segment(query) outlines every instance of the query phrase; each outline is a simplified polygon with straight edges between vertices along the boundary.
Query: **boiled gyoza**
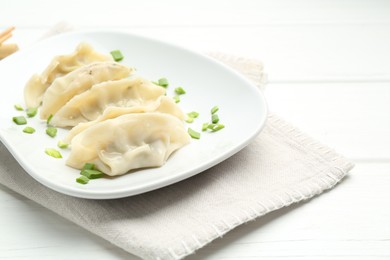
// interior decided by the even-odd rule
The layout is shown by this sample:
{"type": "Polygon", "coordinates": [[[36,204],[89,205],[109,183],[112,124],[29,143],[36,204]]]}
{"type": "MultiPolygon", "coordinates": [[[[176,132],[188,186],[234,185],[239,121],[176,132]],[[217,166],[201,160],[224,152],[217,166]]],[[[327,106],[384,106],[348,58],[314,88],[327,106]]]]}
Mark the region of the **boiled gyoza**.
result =
{"type": "Polygon", "coordinates": [[[141,105],[129,107],[109,107],[105,109],[103,114],[96,119],[92,121],[84,123],[80,123],[76,126],[72,128],[66,137],[64,142],[69,144],[72,141],[73,137],[80,133],[86,129],[100,122],[118,117],[122,115],[133,113],[158,112],[170,114],[176,117],[181,120],[185,119],[184,118],[184,114],[178,105],[170,98],[166,96],[160,96],[157,100],[150,102],[145,103],[141,105]]]}
{"type": "Polygon", "coordinates": [[[135,107],[137,112],[137,107],[140,107],[139,112],[142,112],[142,107],[146,107],[146,111],[149,104],[154,102],[160,97],[165,94],[165,89],[152,83],[152,82],[137,76],[132,76],[134,77],[119,80],[103,82],[95,85],[88,90],[74,97],[55,113],[51,121],[52,125],[61,127],[74,126],[80,123],[94,120],[100,116],[107,107],[135,107]]]}
{"type": "Polygon", "coordinates": [[[102,54],[97,52],[89,45],[85,43],[80,43],[72,54],[67,55],[63,55],[57,56],[52,59],[50,63],[44,71],[40,74],[34,74],[27,83],[24,89],[24,94],[25,102],[27,107],[38,107],[42,101],[43,95],[46,90],[52,83],[56,78],[63,76],[76,69],[80,67],[93,62],[102,61],[112,61],[112,56],[102,54]]]}
{"type": "Polygon", "coordinates": [[[96,62],[79,68],[62,77],[56,79],[46,91],[43,97],[42,107],[40,111],[40,115],[41,119],[47,119],[51,114],[53,115],[73,97],[89,89],[94,85],[105,81],[122,79],[128,76],[132,73],[133,69],[115,62],[96,62]]]}
{"type": "Polygon", "coordinates": [[[71,145],[71,152],[66,162],[70,166],[80,170],[86,162],[94,163],[99,170],[111,176],[124,174],[133,169],[148,167],[155,167],[163,165],[169,156],[176,150],[188,143],[190,138],[185,129],[182,121],[171,115],[163,113],[135,113],[123,115],[118,117],[100,122],[88,128],[73,138],[71,145]]]}

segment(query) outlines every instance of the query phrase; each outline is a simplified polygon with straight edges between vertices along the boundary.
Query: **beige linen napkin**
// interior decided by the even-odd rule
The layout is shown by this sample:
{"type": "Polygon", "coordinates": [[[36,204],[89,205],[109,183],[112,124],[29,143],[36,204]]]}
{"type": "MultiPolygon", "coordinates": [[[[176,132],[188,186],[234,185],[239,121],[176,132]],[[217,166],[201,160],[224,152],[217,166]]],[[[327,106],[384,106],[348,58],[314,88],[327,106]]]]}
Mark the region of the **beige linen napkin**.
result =
{"type": "MultiPolygon", "coordinates": [[[[18,164],[4,146],[0,143],[0,183],[40,204],[131,253],[146,259],[180,259],[194,252],[238,226],[273,211],[297,202],[306,200],[331,188],[342,179],[353,166],[348,160],[326,147],[313,140],[278,117],[271,114],[263,131],[252,143],[235,155],[216,166],[184,181],[147,193],[127,198],[111,200],[91,200],[75,198],[58,193],[43,186],[30,177],[18,164]]],[[[254,61],[219,54],[214,56],[237,69],[261,85],[262,77],[261,64],[254,61]]]]}

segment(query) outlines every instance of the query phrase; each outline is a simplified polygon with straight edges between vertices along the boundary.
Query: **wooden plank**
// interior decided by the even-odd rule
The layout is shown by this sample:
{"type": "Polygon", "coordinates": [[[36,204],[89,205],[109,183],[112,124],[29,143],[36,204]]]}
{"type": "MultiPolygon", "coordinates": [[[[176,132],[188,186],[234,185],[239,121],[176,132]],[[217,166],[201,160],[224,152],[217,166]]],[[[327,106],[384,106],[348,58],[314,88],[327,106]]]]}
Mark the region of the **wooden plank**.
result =
{"type": "Polygon", "coordinates": [[[1,224],[0,247],[0,259],[51,259],[60,257],[62,259],[130,259],[128,253],[122,250],[76,225],[22,196],[0,185],[0,201],[1,209],[0,220],[1,224]]]}
{"type": "Polygon", "coordinates": [[[310,135],[354,160],[390,161],[390,119],[385,115],[390,109],[390,83],[325,83],[321,84],[307,83],[295,84],[268,84],[266,94],[270,110],[291,122],[310,135]]]}
{"type": "Polygon", "coordinates": [[[362,0],[354,1],[349,0],[339,1],[315,1],[305,0],[293,1],[279,0],[275,1],[257,0],[234,0],[228,1],[220,0],[210,1],[206,0],[186,1],[169,0],[165,1],[152,0],[146,1],[126,0],[94,1],[90,0],[86,1],[69,0],[59,5],[59,1],[37,0],[33,2],[26,0],[15,0],[3,5],[0,11],[1,23],[6,24],[13,24],[17,26],[46,26],[62,20],[67,20],[81,26],[111,27],[116,26],[129,27],[146,26],[170,26],[175,25],[186,26],[210,26],[276,24],[325,23],[381,23],[390,21],[388,14],[390,10],[390,4],[386,1],[366,1],[362,0]]]}
{"type": "Polygon", "coordinates": [[[262,61],[269,76],[269,80],[275,82],[302,82],[306,81],[317,82],[349,82],[370,81],[390,81],[390,53],[387,48],[390,44],[390,25],[346,25],[342,26],[328,25],[313,25],[311,26],[268,26],[219,28],[215,27],[201,28],[193,28],[182,30],[176,28],[166,29],[133,29],[132,32],[173,42],[193,49],[205,51],[219,51],[254,58],[262,61]]]}

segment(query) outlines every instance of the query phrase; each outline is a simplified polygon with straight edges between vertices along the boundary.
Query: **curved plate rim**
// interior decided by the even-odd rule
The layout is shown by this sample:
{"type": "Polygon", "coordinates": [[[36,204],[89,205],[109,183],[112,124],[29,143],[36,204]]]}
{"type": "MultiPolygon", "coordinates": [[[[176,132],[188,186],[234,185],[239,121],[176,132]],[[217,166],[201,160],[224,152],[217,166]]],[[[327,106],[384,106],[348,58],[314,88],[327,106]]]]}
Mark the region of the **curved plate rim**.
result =
{"type": "Polygon", "coordinates": [[[68,32],[51,37],[35,44],[5,59],[0,64],[1,68],[3,64],[7,64],[33,50],[38,46],[50,43],[50,40],[54,42],[59,39],[69,37],[73,37],[78,35],[99,34],[118,34],[125,35],[148,41],[150,41],[183,51],[199,57],[224,68],[224,70],[238,78],[248,87],[257,92],[260,103],[264,112],[259,119],[256,129],[249,135],[238,145],[233,149],[227,151],[210,163],[204,164],[197,168],[178,175],[174,175],[141,185],[134,188],[120,189],[114,190],[110,192],[102,192],[90,190],[82,190],[60,185],[54,182],[49,181],[43,176],[36,172],[27,165],[19,152],[13,148],[6,138],[5,139],[0,131],[0,139],[14,157],[29,175],[42,184],[54,190],[64,194],[76,197],[88,199],[113,199],[131,196],[147,192],[173,184],[189,178],[206,170],[220,163],[238,152],[248,145],[253,140],[254,140],[264,127],[267,119],[268,110],[265,98],[261,90],[241,74],[221,62],[206,55],[178,45],[149,37],[139,35],[118,30],[83,30],[68,32]]]}

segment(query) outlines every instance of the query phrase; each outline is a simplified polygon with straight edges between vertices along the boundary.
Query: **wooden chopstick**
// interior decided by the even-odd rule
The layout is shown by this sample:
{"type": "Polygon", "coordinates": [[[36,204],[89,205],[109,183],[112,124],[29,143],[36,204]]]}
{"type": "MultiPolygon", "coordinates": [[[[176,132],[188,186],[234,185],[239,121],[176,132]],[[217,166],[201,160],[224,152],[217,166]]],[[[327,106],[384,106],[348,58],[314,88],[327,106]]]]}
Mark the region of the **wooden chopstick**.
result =
{"type": "Polygon", "coordinates": [[[0,46],[0,60],[12,54],[17,51],[19,49],[17,44],[3,44],[1,45],[0,46]]]}
{"type": "Polygon", "coordinates": [[[16,27],[12,26],[8,28],[7,29],[0,33],[0,37],[2,37],[12,32],[15,28],[16,27]]]}
{"type": "Polygon", "coordinates": [[[16,44],[3,44],[5,41],[12,37],[12,32],[15,28],[16,27],[12,26],[2,31],[4,32],[0,32],[0,60],[10,55],[18,50],[18,45],[16,44]]]}
{"type": "Polygon", "coordinates": [[[0,37],[0,45],[8,39],[12,37],[12,33],[8,33],[10,34],[5,35],[2,37],[0,37]]]}
{"type": "Polygon", "coordinates": [[[0,44],[1,44],[5,41],[12,37],[12,31],[16,28],[13,26],[8,28],[7,29],[0,33],[0,44]]]}

